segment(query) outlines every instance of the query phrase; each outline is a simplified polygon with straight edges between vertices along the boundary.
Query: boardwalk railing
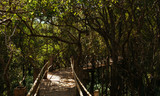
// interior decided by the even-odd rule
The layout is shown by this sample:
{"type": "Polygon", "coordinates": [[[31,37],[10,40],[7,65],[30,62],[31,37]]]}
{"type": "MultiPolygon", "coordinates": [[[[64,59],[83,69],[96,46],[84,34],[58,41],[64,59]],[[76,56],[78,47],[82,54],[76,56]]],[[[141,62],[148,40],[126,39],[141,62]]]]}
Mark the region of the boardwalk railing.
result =
{"type": "Polygon", "coordinates": [[[40,85],[40,82],[44,77],[47,73],[51,67],[52,66],[51,64],[48,68],[49,62],[49,60],[41,69],[41,70],[33,84],[27,95],[28,96],[37,96],[40,85]]]}
{"type": "MultiPolygon", "coordinates": [[[[99,68],[104,67],[108,64],[108,66],[110,66],[114,63],[113,62],[112,58],[108,58],[108,56],[106,57],[101,57],[101,59],[96,59],[96,57],[92,57],[91,59],[87,59],[83,65],[83,70],[91,70],[92,68],[93,70],[99,68]],[[93,68],[94,68],[95,69],[93,69],[93,68]]],[[[118,62],[120,63],[123,59],[123,57],[122,56],[118,56],[118,62]]]]}
{"type": "Polygon", "coordinates": [[[92,96],[87,90],[85,87],[76,74],[74,68],[74,62],[73,58],[70,59],[71,63],[71,66],[74,77],[77,88],[79,92],[80,96],[84,96],[80,87],[81,86],[85,92],[86,92],[88,96],[92,96]]]}

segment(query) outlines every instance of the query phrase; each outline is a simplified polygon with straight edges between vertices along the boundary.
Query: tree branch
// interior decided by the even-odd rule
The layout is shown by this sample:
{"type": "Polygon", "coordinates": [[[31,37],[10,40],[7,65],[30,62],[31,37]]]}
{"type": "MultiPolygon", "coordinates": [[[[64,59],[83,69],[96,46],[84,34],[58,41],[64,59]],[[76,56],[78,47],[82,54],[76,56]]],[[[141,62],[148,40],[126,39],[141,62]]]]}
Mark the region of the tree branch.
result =
{"type": "Polygon", "coordinates": [[[77,44],[77,42],[71,42],[63,39],[59,37],[55,36],[51,35],[53,36],[40,35],[32,34],[27,36],[38,37],[51,38],[53,39],[54,38],[59,41],[70,44],[77,44]]]}
{"type": "Polygon", "coordinates": [[[6,19],[2,21],[0,21],[0,25],[6,22],[11,21],[10,17],[9,19],[6,19]]]}
{"type": "Polygon", "coordinates": [[[81,30],[76,27],[75,26],[66,24],[67,25],[61,25],[55,24],[52,22],[50,22],[50,24],[58,27],[67,27],[65,26],[70,27],[76,29],[77,31],[82,33],[86,33],[86,31],[85,30],[81,30]]]}
{"type": "Polygon", "coordinates": [[[5,13],[18,14],[29,13],[31,11],[28,11],[16,10],[13,11],[11,10],[12,11],[0,10],[0,12],[5,13]]]}
{"type": "Polygon", "coordinates": [[[30,31],[31,33],[32,35],[34,30],[33,27],[29,25],[26,21],[23,20],[21,16],[17,14],[17,15],[21,20],[27,27],[30,31]]]}

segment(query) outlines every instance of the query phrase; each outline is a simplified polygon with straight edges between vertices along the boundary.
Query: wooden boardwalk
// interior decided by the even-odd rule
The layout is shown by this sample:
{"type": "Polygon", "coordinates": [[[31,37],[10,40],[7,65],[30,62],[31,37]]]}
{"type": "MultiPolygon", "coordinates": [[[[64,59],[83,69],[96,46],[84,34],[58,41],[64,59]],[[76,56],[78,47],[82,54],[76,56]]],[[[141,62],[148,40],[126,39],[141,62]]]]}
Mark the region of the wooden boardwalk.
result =
{"type": "Polygon", "coordinates": [[[42,79],[40,86],[39,92],[39,96],[76,96],[76,86],[74,78],[73,80],[73,75],[71,71],[72,71],[71,68],[67,68],[69,69],[64,69],[51,72],[48,72],[47,75],[47,79],[42,79]]]}

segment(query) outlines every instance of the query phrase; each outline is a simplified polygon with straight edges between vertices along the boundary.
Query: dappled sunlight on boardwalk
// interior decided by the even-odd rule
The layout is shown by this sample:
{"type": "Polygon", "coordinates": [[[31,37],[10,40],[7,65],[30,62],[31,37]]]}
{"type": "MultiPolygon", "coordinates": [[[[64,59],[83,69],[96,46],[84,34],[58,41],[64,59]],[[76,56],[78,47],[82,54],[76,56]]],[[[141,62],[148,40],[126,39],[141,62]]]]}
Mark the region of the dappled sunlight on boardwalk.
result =
{"type": "Polygon", "coordinates": [[[39,95],[42,96],[76,96],[75,82],[73,78],[72,73],[70,68],[67,69],[59,70],[58,71],[48,72],[47,77],[47,79],[43,79],[40,86],[39,95]]]}

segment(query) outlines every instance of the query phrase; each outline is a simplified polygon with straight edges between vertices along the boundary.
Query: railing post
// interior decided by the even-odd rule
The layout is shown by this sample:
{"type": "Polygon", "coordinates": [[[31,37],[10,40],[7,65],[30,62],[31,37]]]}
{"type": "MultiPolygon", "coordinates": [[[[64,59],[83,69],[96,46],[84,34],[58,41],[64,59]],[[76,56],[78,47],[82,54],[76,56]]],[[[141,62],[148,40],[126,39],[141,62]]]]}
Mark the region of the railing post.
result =
{"type": "Polygon", "coordinates": [[[18,86],[20,87],[16,87],[14,90],[14,96],[26,96],[27,92],[26,87],[24,87],[18,86]]]}
{"type": "MultiPolygon", "coordinates": [[[[47,63],[47,64],[44,68],[44,72],[48,69],[49,63],[47,63]]],[[[47,79],[47,73],[44,73],[44,78],[42,79],[47,79]]],[[[46,64],[46,62],[43,63],[46,64]]]]}
{"type": "MultiPolygon", "coordinates": [[[[49,66],[53,65],[54,56],[51,56],[49,60],[49,62],[48,66],[49,66]]],[[[49,69],[49,71],[53,71],[54,67],[53,69],[53,66],[49,69]]]]}
{"type": "Polygon", "coordinates": [[[99,96],[99,90],[95,90],[94,92],[94,96],[99,96]]]}
{"type": "Polygon", "coordinates": [[[40,69],[35,67],[33,69],[33,83],[35,81],[40,71],[40,69]]]}
{"type": "Polygon", "coordinates": [[[94,79],[95,66],[95,59],[94,54],[91,60],[92,67],[91,72],[91,86],[90,91],[93,96],[94,90],[94,81],[95,77],[94,79]]]}

